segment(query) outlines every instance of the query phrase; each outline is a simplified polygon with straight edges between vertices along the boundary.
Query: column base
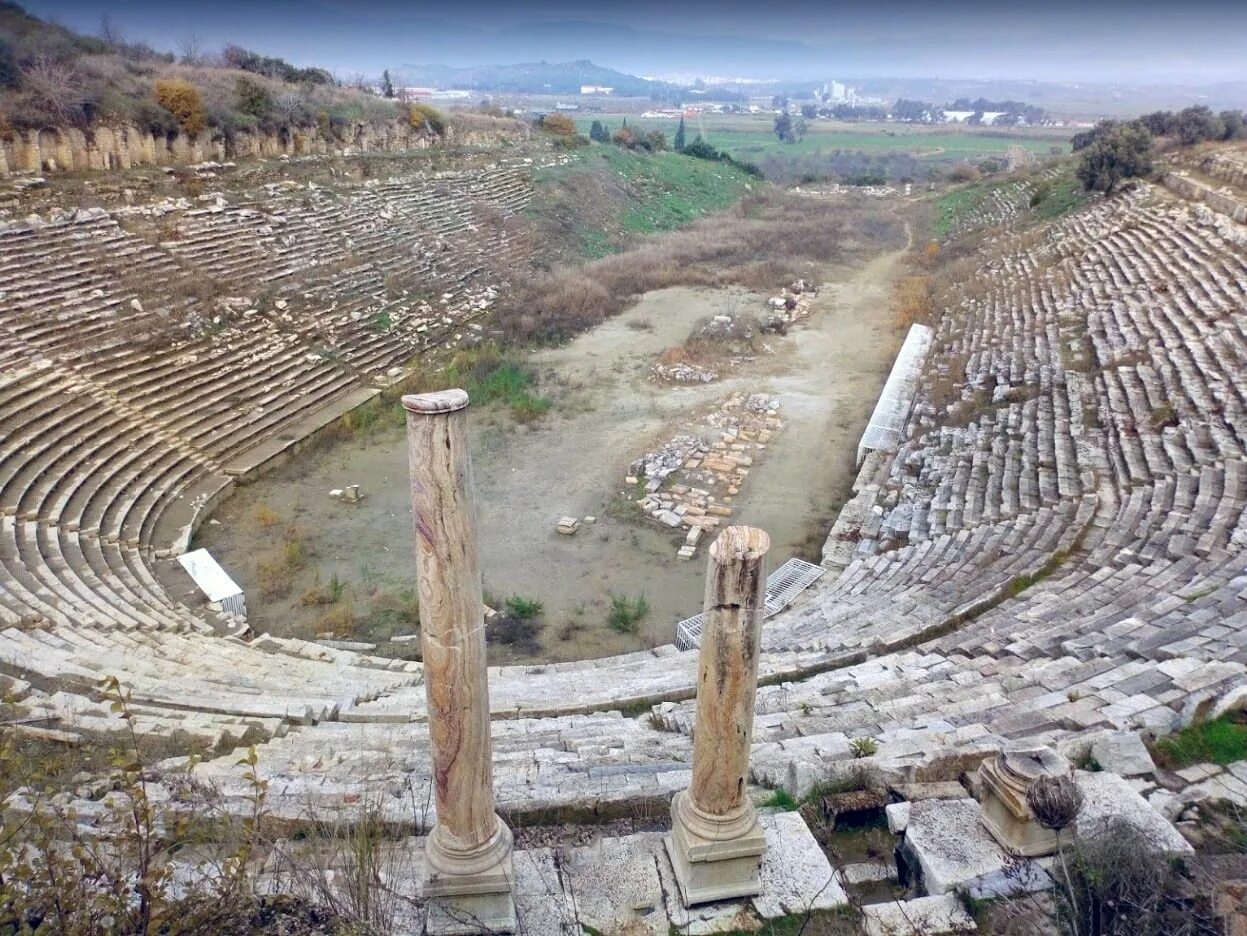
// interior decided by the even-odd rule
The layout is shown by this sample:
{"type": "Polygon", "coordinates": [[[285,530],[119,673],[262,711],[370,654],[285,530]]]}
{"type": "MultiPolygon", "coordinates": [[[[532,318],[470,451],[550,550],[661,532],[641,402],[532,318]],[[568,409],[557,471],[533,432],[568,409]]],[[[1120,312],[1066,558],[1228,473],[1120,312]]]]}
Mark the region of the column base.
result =
{"type": "Polygon", "coordinates": [[[467,936],[473,934],[513,933],[519,928],[512,893],[508,891],[499,893],[447,895],[427,898],[425,932],[434,936],[467,936]]]}
{"type": "Polygon", "coordinates": [[[517,923],[513,892],[512,837],[509,829],[499,819],[495,834],[481,852],[469,854],[459,851],[439,833],[440,827],[435,826],[426,845],[428,864],[422,890],[427,909],[426,933],[433,934],[515,933],[517,923]]]}
{"type": "Polygon", "coordinates": [[[719,833],[699,821],[690,804],[686,803],[687,791],[680,791],[672,803],[672,831],[664,840],[684,905],[689,906],[716,901],[756,896],[762,889],[759,873],[761,858],[766,850],[766,838],[751,807],[746,815],[726,824],[734,828],[730,836],[719,833]]]}

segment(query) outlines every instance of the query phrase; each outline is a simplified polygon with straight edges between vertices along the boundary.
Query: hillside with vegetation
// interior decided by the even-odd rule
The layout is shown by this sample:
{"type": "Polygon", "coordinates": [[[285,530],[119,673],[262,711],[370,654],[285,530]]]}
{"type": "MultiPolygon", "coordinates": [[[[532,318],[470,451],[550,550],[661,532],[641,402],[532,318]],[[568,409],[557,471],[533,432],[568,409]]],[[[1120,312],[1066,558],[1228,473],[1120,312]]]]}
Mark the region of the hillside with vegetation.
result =
{"type": "Polygon", "coordinates": [[[304,68],[233,45],[211,54],[188,40],[177,54],[128,39],[104,19],[98,36],[86,36],[32,16],[16,3],[0,2],[0,131],[10,136],[14,131],[124,124],[155,135],[183,134],[228,139],[242,132],[276,133],[284,128],[315,127],[325,136],[345,137],[351,125],[388,123],[408,117],[410,112],[395,100],[378,97],[359,87],[344,86],[323,68],[304,68]]]}

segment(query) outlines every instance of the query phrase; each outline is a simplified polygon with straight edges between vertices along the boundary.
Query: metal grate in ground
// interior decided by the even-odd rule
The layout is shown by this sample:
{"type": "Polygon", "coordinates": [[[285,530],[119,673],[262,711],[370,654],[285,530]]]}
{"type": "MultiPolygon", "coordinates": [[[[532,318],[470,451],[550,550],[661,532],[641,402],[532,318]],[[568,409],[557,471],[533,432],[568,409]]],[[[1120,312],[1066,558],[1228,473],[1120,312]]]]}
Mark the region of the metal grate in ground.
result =
{"type": "MultiPolygon", "coordinates": [[[[821,566],[796,558],[790,558],[767,577],[764,620],[784,609],[803,591],[827,571],[821,566]]],[[[698,649],[701,640],[704,612],[677,623],[675,645],[680,650],[698,649]]]]}

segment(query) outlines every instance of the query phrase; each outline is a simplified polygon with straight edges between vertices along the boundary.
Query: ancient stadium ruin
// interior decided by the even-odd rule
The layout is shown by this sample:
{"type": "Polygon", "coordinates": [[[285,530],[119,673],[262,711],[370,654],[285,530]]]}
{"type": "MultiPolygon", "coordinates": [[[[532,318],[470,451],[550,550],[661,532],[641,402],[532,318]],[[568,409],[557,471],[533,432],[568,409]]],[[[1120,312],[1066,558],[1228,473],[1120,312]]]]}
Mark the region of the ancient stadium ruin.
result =
{"type": "MultiPolygon", "coordinates": [[[[66,744],[127,731],[208,751],[202,760],[171,756],[146,771],[148,794],[174,814],[199,808],[182,787],[188,771],[227,815],[246,815],[262,780],[265,812],[288,839],[373,818],[397,835],[434,838],[410,843],[408,927],[442,931],[655,932],[844,907],[864,872],[831,867],[801,812],[759,808],[773,793],[815,803],[869,766],[920,893],[908,911],[952,931],[968,925],[954,890],[987,897],[1029,888],[1054,848],[1027,792],[1040,780],[1075,775],[1085,827],[1125,819],[1169,854],[1191,849],[1172,824],[1196,804],[1224,799],[1247,808],[1247,765],[1207,765],[1161,775],[1142,744],[1240,709],[1247,699],[1247,155],[1240,149],[1045,222],[1026,217],[1035,176],[1003,185],[962,223],[974,235],[944,306],[913,342],[861,455],[853,491],[826,539],[822,576],[765,621],[765,532],[725,524],[709,554],[711,582],[699,650],[667,645],[599,659],[486,668],[472,530],[457,530],[438,585],[455,609],[433,634],[429,591],[423,641],[463,651],[446,670],[312,641],[253,633],[227,611],[187,605],[168,591],[174,561],[235,485],[290,458],[343,415],[373,400],[393,408],[413,357],[473,341],[529,246],[504,222],[532,200],[534,167],[568,157],[538,148],[465,156],[459,166],[357,179],[264,179],[185,200],[137,198],[26,217],[16,192],[0,214],[0,666],[12,723],[27,736],[66,744]],[[564,846],[522,836],[525,826],[607,829],[564,846]],[[132,722],[117,722],[113,695],[121,695],[132,722]],[[250,778],[237,763],[254,746],[250,778]]],[[[52,804],[18,790],[5,805],[10,817],[67,809],[86,838],[107,826],[109,792],[83,785],[52,804]]],[[[469,419],[461,397],[407,397],[408,420],[469,419]]],[[[417,530],[439,530],[470,514],[419,499],[437,486],[416,480],[417,530]]],[[[471,500],[470,473],[425,465],[457,498],[471,500]]],[[[864,912],[882,928],[892,903],[864,912]]],[[[267,886],[290,883],[267,865],[267,886]]]]}

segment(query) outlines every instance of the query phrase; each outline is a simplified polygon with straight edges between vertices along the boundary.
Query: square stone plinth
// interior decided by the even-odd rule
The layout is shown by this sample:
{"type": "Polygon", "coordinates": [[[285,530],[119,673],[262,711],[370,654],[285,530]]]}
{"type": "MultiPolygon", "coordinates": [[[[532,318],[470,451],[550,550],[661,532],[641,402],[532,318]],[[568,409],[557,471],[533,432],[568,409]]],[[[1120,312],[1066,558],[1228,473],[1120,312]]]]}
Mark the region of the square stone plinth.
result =
{"type": "Polygon", "coordinates": [[[426,932],[440,936],[455,936],[459,934],[512,933],[518,928],[513,894],[514,877],[512,858],[509,853],[504,860],[487,872],[461,876],[429,873],[423,883],[423,894],[427,902],[426,932]]]}
{"type": "Polygon", "coordinates": [[[746,834],[725,841],[704,838],[689,829],[677,819],[664,841],[685,905],[692,905],[757,895],[762,889],[759,873],[761,858],[767,847],[766,837],[756,819],[746,834]]]}

